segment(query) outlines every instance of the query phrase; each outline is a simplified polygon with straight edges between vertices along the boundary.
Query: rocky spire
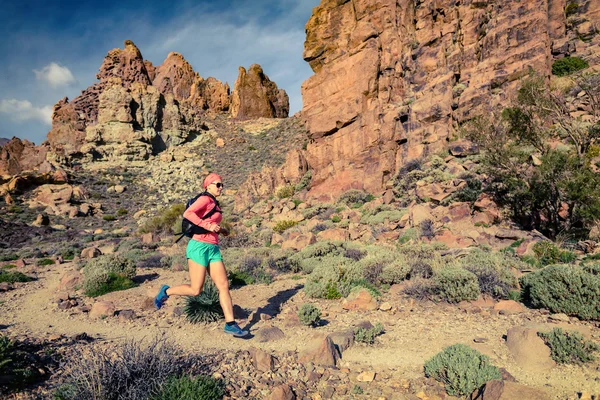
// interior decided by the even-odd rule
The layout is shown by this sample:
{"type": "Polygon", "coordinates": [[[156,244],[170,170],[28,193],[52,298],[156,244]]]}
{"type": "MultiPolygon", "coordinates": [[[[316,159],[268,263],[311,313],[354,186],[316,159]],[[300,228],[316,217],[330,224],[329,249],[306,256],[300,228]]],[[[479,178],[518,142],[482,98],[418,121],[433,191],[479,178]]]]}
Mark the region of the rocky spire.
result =
{"type": "Polygon", "coordinates": [[[102,83],[111,78],[121,78],[124,87],[128,87],[135,82],[141,83],[143,85],[150,85],[151,81],[142,56],[140,51],[131,40],[126,40],[124,49],[114,49],[110,51],[105,58],[99,72],[96,76],[102,83]]]}
{"type": "Polygon", "coordinates": [[[239,67],[239,74],[234,87],[232,98],[231,112],[233,117],[244,120],[263,117],[270,118],[284,118],[288,116],[289,112],[289,99],[287,93],[281,89],[265,75],[260,65],[252,64],[247,72],[243,67],[239,67]]]}

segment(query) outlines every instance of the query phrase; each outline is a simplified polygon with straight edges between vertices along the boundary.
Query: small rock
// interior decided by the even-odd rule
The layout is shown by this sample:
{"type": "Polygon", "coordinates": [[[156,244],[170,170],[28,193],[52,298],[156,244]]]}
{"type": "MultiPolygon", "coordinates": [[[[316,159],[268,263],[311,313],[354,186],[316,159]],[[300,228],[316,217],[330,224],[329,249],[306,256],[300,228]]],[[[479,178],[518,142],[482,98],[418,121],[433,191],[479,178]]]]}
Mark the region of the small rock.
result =
{"type": "Polygon", "coordinates": [[[48,226],[50,222],[48,215],[38,214],[35,221],[31,224],[34,226],[40,227],[41,226],[48,226]]]}
{"type": "Polygon", "coordinates": [[[383,311],[390,311],[392,308],[391,304],[389,302],[385,302],[380,305],[379,309],[383,311]]]}
{"type": "Polygon", "coordinates": [[[95,258],[103,254],[101,252],[97,247],[90,247],[82,250],[80,257],[83,259],[90,259],[95,258]]]}
{"type": "Polygon", "coordinates": [[[94,303],[90,312],[89,313],[90,318],[104,318],[113,316],[115,312],[115,307],[113,303],[108,301],[99,301],[94,303]]]}
{"type": "Polygon", "coordinates": [[[552,314],[548,316],[548,319],[553,321],[568,322],[570,321],[570,319],[566,314],[562,313],[557,313],[559,314],[552,314]]]}
{"type": "Polygon", "coordinates": [[[117,313],[118,317],[120,321],[128,321],[132,320],[136,318],[136,315],[134,311],[130,309],[126,309],[128,310],[122,310],[117,313]]]}
{"type": "Polygon", "coordinates": [[[121,185],[117,185],[113,187],[115,188],[114,189],[115,193],[119,194],[123,193],[126,189],[126,187],[121,185]]]}
{"type": "Polygon", "coordinates": [[[20,259],[15,261],[15,266],[18,268],[24,268],[27,264],[24,259],[20,259]]]}
{"type": "Polygon", "coordinates": [[[10,283],[6,282],[1,282],[0,285],[0,292],[3,292],[8,291],[13,289],[13,287],[10,283]]]}
{"type": "Polygon", "coordinates": [[[476,338],[475,338],[472,340],[476,343],[486,343],[488,340],[488,338],[480,337],[476,338]]]}
{"type": "Polygon", "coordinates": [[[357,376],[357,381],[362,382],[372,382],[375,378],[376,375],[374,371],[365,371],[363,372],[357,376]]]}
{"type": "Polygon", "coordinates": [[[523,305],[513,300],[501,300],[494,306],[494,310],[499,312],[500,314],[505,315],[520,313],[525,311],[527,309],[523,305]]]}

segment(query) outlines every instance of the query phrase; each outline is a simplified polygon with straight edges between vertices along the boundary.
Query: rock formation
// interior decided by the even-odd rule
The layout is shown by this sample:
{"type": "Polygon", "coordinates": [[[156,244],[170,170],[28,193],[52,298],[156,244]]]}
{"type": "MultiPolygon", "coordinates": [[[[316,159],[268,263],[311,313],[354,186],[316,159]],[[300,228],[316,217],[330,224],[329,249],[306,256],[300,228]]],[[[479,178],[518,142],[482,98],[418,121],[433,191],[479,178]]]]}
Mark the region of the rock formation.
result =
{"type": "Polygon", "coordinates": [[[287,94],[267,78],[258,65],[252,66],[247,76],[238,79],[240,86],[232,95],[228,84],[224,84],[214,78],[203,79],[179,53],[171,52],[160,66],[155,66],[144,60],[140,51],[129,39],[124,48],[111,50],[105,58],[97,77],[99,82],[85,90],[70,103],[66,97],[55,105],[52,120],[52,130],[47,134],[51,160],[62,163],[76,159],[88,160],[107,159],[142,160],[171,146],[179,145],[197,136],[207,129],[204,121],[206,113],[228,113],[233,101],[236,111],[235,116],[244,119],[263,117],[287,117],[289,106],[287,94]]]}
{"type": "Polygon", "coordinates": [[[284,118],[288,116],[289,110],[289,99],[286,92],[280,88],[265,75],[261,67],[254,63],[247,72],[243,67],[239,67],[239,74],[235,84],[232,99],[231,112],[233,117],[241,120],[254,119],[262,117],[271,118],[284,118]]]}
{"type": "Polygon", "coordinates": [[[26,170],[32,169],[42,164],[46,160],[47,146],[35,146],[32,142],[14,137],[11,140],[0,148],[0,175],[14,175],[26,170]]]}
{"type": "Polygon", "coordinates": [[[312,140],[307,149],[307,159],[314,172],[311,194],[315,196],[335,194],[351,188],[379,192],[405,162],[443,149],[451,133],[461,122],[508,103],[521,78],[533,70],[549,77],[553,59],[569,55],[581,56],[592,65],[598,63],[600,37],[596,34],[600,21],[600,2],[593,0],[581,1],[565,15],[566,0],[516,1],[430,0],[398,2],[393,0],[322,0],[307,24],[304,57],[316,74],[303,83],[303,117],[306,121],[312,140]]]}

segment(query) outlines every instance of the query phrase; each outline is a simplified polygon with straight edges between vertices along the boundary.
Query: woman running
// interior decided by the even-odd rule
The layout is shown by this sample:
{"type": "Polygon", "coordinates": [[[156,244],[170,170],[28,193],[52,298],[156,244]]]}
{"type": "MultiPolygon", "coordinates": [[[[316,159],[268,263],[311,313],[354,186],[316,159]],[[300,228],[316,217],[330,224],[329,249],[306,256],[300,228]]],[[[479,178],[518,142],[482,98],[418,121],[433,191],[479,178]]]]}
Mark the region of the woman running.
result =
{"type": "Polygon", "coordinates": [[[209,233],[194,234],[187,247],[186,254],[190,277],[190,284],[183,284],[172,287],[163,285],[154,300],[156,308],[160,309],[166,300],[172,295],[185,296],[195,296],[200,294],[204,284],[207,271],[219,291],[219,298],[226,322],[224,332],[237,337],[247,336],[248,331],[242,330],[234,320],[233,311],[233,305],[229,289],[227,275],[218,244],[218,234],[228,235],[229,233],[227,229],[219,225],[222,220],[222,214],[216,199],[221,193],[223,189],[223,185],[221,177],[215,173],[211,173],[204,179],[203,186],[207,194],[198,197],[196,201],[185,210],[183,216],[194,224],[206,229],[209,233]]]}

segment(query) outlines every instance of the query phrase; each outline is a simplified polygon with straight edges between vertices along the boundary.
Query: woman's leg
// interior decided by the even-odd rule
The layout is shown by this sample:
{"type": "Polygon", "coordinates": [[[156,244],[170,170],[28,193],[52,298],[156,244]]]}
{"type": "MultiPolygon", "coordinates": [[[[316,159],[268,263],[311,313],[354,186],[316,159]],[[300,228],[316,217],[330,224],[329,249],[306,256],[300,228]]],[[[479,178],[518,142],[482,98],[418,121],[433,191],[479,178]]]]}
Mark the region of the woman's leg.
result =
{"type": "Polygon", "coordinates": [[[233,305],[229,289],[229,283],[227,277],[227,273],[223,261],[214,261],[210,263],[209,270],[209,274],[216,286],[219,292],[219,299],[225,317],[225,321],[228,322],[234,321],[233,309],[233,305]]]}
{"type": "Polygon", "coordinates": [[[187,296],[195,296],[201,293],[205,281],[206,273],[206,267],[203,266],[188,258],[188,265],[190,277],[190,284],[184,284],[168,288],[166,292],[168,296],[174,295],[187,296]]]}

